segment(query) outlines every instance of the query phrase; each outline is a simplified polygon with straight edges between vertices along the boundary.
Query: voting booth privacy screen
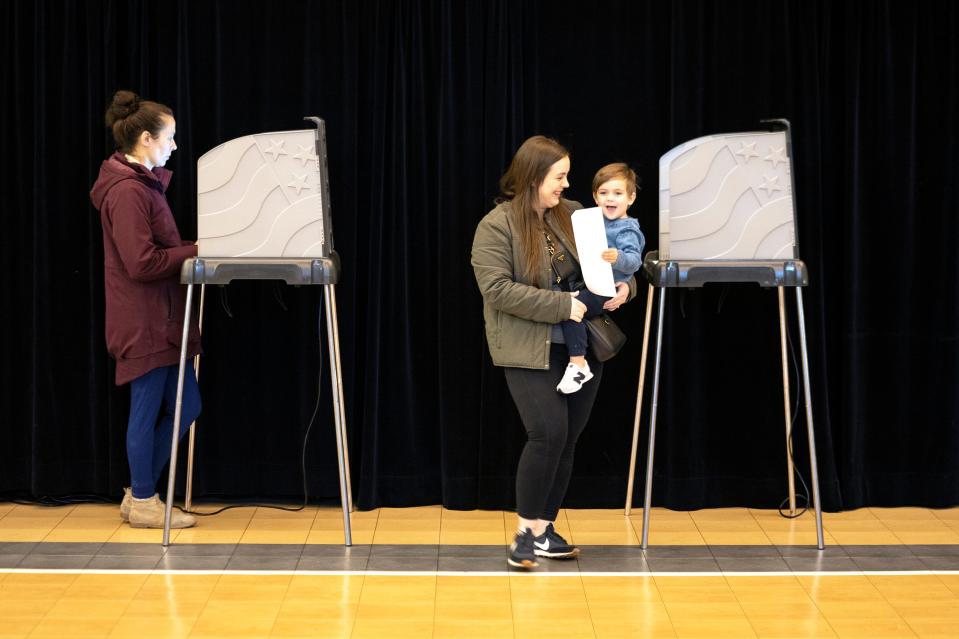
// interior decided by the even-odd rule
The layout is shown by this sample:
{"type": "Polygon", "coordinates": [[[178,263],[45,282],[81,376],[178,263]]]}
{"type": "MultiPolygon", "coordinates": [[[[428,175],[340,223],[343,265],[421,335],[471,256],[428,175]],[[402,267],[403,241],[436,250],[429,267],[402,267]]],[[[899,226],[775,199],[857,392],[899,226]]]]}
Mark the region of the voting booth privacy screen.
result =
{"type": "Polygon", "coordinates": [[[798,259],[793,198],[791,156],[786,131],[724,134],[701,137],[676,147],[661,157],[659,171],[659,260],[779,260],[798,259]]]}
{"type": "Polygon", "coordinates": [[[323,142],[312,129],[257,134],[241,137],[217,146],[199,158],[197,166],[198,257],[275,258],[295,258],[328,257],[329,251],[324,220],[324,198],[328,192],[324,186],[325,148],[317,149],[323,142]]]}

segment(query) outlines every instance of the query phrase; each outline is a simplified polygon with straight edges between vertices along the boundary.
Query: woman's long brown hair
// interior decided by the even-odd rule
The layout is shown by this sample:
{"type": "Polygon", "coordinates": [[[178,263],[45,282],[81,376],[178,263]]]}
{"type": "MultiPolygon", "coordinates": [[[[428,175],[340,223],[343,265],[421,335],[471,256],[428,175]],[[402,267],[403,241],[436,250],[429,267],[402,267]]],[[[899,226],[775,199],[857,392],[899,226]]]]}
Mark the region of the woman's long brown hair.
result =
{"type": "MultiPolygon", "coordinates": [[[[569,152],[555,140],[538,134],[526,140],[516,152],[509,167],[500,180],[502,196],[499,201],[509,200],[515,225],[520,232],[526,268],[525,277],[532,285],[540,287],[545,251],[545,240],[543,236],[543,224],[534,207],[538,201],[538,190],[547,176],[551,166],[563,158],[569,156],[569,152]]],[[[557,206],[552,208],[553,223],[569,238],[573,237],[571,213],[563,200],[557,206]]]]}

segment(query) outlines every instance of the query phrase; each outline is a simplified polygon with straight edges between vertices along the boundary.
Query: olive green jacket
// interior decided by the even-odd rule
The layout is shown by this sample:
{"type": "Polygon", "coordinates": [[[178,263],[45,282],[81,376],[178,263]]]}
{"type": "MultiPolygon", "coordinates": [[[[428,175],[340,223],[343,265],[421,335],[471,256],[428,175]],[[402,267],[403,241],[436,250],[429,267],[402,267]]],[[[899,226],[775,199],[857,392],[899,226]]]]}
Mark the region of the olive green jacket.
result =
{"type": "MultiPolygon", "coordinates": [[[[572,299],[568,292],[551,290],[551,269],[544,249],[539,281],[534,285],[525,278],[526,267],[521,236],[515,231],[509,201],[498,205],[483,218],[477,227],[472,247],[471,263],[484,303],[484,317],[487,340],[493,363],[498,366],[538,369],[549,369],[551,325],[570,319],[572,299]]],[[[579,265],[574,239],[566,236],[551,223],[551,211],[547,211],[544,220],[550,230],[559,240],[579,265]]],[[[636,284],[634,278],[630,283],[629,300],[636,295],[636,284]]],[[[578,202],[565,201],[570,210],[582,208],[578,202]]]]}

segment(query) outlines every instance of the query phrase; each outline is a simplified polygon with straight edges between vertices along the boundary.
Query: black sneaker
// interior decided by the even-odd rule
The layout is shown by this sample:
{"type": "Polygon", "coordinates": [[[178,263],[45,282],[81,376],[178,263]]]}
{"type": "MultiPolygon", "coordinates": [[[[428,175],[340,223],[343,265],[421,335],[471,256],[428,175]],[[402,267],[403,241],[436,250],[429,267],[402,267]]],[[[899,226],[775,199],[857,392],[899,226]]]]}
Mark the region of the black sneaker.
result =
{"type": "Polygon", "coordinates": [[[510,547],[510,551],[507,562],[511,566],[528,569],[538,566],[535,558],[534,549],[534,536],[528,527],[524,532],[517,532],[514,541],[510,547]]]}
{"type": "Polygon", "coordinates": [[[560,535],[555,530],[551,522],[542,535],[533,538],[534,555],[555,559],[568,559],[575,558],[579,553],[579,548],[570,544],[560,535]]]}

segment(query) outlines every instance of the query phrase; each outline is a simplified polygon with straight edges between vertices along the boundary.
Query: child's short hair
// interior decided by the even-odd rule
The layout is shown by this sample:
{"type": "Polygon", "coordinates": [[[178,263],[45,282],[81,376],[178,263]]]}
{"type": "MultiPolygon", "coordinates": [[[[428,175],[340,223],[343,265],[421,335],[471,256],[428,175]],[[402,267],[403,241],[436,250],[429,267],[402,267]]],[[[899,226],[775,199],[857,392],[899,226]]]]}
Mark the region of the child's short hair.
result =
{"type": "Polygon", "coordinates": [[[608,181],[615,179],[621,179],[626,183],[627,193],[631,195],[636,193],[638,189],[638,178],[636,173],[625,163],[611,163],[599,169],[595,175],[592,182],[592,191],[595,195],[601,185],[608,181]]]}

